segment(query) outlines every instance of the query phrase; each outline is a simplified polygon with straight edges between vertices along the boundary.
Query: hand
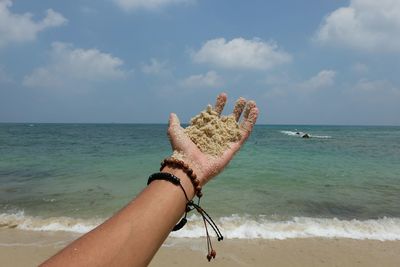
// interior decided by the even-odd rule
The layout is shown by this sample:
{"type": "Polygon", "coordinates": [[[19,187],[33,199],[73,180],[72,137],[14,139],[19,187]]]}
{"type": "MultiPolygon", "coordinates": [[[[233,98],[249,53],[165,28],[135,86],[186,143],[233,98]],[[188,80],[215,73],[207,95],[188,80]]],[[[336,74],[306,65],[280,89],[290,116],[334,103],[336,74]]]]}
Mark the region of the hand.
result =
{"type": "MultiPolygon", "coordinates": [[[[233,114],[238,123],[242,112],[243,114],[243,118],[239,125],[241,133],[241,138],[238,142],[230,143],[228,148],[223,152],[221,156],[216,157],[202,152],[191,140],[188,135],[185,134],[184,129],[180,126],[180,122],[176,114],[170,113],[168,133],[173,150],[183,154],[183,160],[194,170],[201,185],[205,184],[213,177],[220,173],[233,157],[247,139],[249,136],[257,119],[259,111],[254,101],[247,101],[241,97],[236,103],[233,114]]],[[[220,116],[227,100],[227,96],[225,93],[221,93],[218,97],[214,108],[220,116]]]]}

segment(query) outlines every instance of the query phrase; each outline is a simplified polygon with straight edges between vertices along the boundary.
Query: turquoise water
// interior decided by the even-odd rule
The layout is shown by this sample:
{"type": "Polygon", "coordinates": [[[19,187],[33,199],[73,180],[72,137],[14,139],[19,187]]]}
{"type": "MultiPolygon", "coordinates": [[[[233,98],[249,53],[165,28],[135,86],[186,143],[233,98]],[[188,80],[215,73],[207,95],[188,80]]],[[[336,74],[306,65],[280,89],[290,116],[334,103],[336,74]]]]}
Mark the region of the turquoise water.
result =
{"type": "MultiPolygon", "coordinates": [[[[250,139],[223,173],[205,187],[203,203],[204,207],[222,226],[231,237],[246,238],[281,238],[303,236],[337,236],[378,239],[400,239],[400,127],[284,126],[269,126],[257,125],[250,139]],[[295,131],[309,132],[313,138],[305,139],[296,136],[295,131]]],[[[0,225],[11,226],[33,230],[67,230],[84,232],[97,224],[127,203],[145,186],[148,175],[158,170],[160,161],[171,153],[166,133],[166,125],[106,124],[0,124],[0,225]]],[[[197,216],[192,216],[193,224],[175,235],[194,237],[201,235],[197,216]]]]}

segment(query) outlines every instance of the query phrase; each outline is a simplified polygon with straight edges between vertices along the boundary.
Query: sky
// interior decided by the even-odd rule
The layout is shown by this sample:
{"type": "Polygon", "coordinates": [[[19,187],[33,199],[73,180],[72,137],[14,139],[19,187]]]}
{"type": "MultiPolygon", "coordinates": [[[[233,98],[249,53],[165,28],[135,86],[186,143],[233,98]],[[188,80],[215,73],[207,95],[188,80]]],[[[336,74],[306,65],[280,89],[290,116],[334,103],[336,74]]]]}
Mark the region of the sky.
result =
{"type": "Polygon", "coordinates": [[[182,122],[186,122],[209,104],[213,104],[218,93],[225,92],[229,95],[225,114],[230,112],[236,99],[241,96],[256,101],[260,111],[259,124],[400,125],[400,1],[396,0],[282,0],[278,1],[260,0],[80,0],[73,1],[53,0],[32,1],[0,0],[0,122],[123,123],[166,123],[170,112],[177,113],[182,122]]]}

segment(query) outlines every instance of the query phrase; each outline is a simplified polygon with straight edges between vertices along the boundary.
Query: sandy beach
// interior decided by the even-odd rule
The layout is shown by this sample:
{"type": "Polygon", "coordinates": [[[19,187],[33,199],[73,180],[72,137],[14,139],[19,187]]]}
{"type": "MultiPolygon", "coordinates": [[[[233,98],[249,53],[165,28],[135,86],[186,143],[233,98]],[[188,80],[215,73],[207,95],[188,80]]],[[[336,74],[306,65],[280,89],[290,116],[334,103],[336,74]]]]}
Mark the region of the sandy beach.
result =
{"type": "MultiPolygon", "coordinates": [[[[387,241],[340,239],[319,239],[310,238],[302,239],[268,240],[263,239],[255,240],[245,240],[233,239],[220,242],[214,242],[217,253],[217,259],[209,264],[205,257],[206,251],[205,242],[202,238],[196,239],[169,238],[154,258],[150,266],[154,267],[161,266],[203,266],[207,264],[214,266],[398,266],[400,259],[400,241],[387,241]]],[[[0,229],[0,265],[17,267],[28,266],[36,266],[80,235],[74,234],[62,232],[44,232],[24,231],[13,229],[0,229]]]]}

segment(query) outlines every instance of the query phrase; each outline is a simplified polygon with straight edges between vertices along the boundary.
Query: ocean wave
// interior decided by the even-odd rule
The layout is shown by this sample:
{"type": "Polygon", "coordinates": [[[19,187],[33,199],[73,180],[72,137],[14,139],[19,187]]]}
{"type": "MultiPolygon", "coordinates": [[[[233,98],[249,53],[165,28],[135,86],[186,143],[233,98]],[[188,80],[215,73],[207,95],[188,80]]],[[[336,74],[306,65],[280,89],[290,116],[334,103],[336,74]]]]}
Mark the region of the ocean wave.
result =
{"type": "Polygon", "coordinates": [[[15,213],[4,213],[0,214],[0,228],[14,228],[23,230],[40,231],[60,231],[80,233],[85,233],[91,230],[104,221],[104,219],[83,219],[67,217],[56,217],[44,218],[36,216],[31,216],[25,215],[23,211],[20,211],[15,213]]]}
{"type": "MultiPolygon", "coordinates": [[[[279,131],[282,133],[289,136],[293,136],[300,137],[304,134],[306,133],[302,132],[298,132],[292,131],[281,130],[283,131],[279,131]]],[[[308,134],[311,138],[328,139],[332,138],[332,136],[324,135],[314,135],[308,134]]]]}
{"type": "MultiPolygon", "coordinates": [[[[295,217],[289,220],[283,221],[278,221],[270,219],[266,216],[231,215],[231,216],[217,218],[216,222],[225,238],[250,239],[278,239],[301,238],[349,238],[354,239],[389,240],[400,240],[400,218],[385,218],[366,220],[342,220],[334,218],[321,218],[295,217]]],[[[104,221],[104,219],[79,219],[67,217],[60,217],[44,218],[24,215],[23,211],[14,214],[0,213],[0,228],[12,228],[35,231],[64,231],[82,233],[86,233],[104,221]]],[[[193,214],[189,216],[187,225],[179,231],[171,233],[171,237],[184,238],[196,238],[205,236],[204,224],[201,217],[193,214]]]]}
{"type": "MultiPolygon", "coordinates": [[[[341,220],[334,218],[321,218],[295,217],[290,220],[284,221],[277,221],[271,220],[264,216],[257,217],[232,215],[233,216],[219,218],[217,222],[223,235],[228,238],[249,239],[279,239],[320,237],[327,238],[343,238],[362,239],[385,240],[400,240],[400,218],[384,218],[373,220],[341,220]]],[[[172,236],[179,237],[197,237],[205,235],[201,219],[193,215],[189,220],[188,225],[183,229],[178,232],[172,234],[172,236]]]]}

